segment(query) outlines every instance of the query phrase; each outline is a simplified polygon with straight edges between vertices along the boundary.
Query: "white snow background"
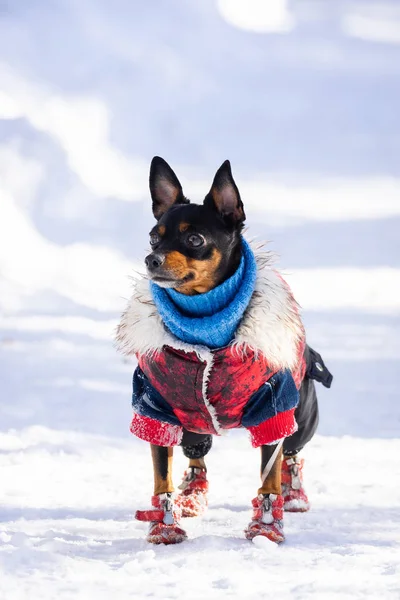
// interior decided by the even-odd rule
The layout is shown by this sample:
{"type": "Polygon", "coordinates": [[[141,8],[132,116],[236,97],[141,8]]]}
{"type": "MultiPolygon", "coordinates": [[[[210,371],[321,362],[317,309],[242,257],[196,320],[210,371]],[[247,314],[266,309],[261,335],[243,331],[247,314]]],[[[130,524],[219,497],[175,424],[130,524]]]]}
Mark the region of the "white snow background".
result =
{"type": "MultiPolygon", "coordinates": [[[[395,0],[216,1],[60,0],[2,0],[0,10],[0,600],[184,599],[400,599],[400,408],[399,395],[400,357],[400,7],[395,0]],[[285,515],[286,544],[260,547],[245,540],[242,532],[250,518],[250,502],[258,486],[259,452],[251,448],[245,432],[237,431],[217,440],[209,456],[210,508],[204,518],[184,521],[190,540],[176,547],[151,547],[144,540],[146,525],[133,521],[134,509],[148,507],[153,484],[149,447],[129,434],[132,365],[116,354],[111,334],[130,290],[130,277],[141,268],[152,220],[147,183],[148,166],[155,153],[169,160],[193,201],[203,198],[219,165],[229,157],[248,215],[248,235],[269,241],[302,306],[310,344],[320,351],[335,376],[332,390],[319,389],[321,420],[318,434],[306,449],[305,479],[313,509],[307,515],[285,515]]],[[[178,483],[186,462],[176,449],[175,478],[178,483]]]]}

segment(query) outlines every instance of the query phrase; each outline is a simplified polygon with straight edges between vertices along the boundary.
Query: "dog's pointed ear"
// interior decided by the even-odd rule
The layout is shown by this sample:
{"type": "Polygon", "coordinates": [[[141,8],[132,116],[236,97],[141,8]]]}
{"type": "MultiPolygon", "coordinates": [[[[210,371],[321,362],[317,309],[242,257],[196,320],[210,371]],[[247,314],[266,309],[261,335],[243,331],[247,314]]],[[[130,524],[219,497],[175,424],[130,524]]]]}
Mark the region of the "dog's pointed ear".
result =
{"type": "Polygon", "coordinates": [[[184,204],[189,202],[183,195],[182,187],[174,172],[165,160],[155,155],[151,162],[149,179],[150,191],[152,199],[152,208],[154,216],[157,220],[174,204],[184,204]]]}
{"type": "Polygon", "coordinates": [[[204,205],[208,207],[217,210],[222,216],[235,224],[240,224],[244,222],[246,218],[243,205],[239,192],[232,175],[231,166],[229,160],[226,160],[217,171],[212,185],[210,191],[204,201],[204,205]]]}

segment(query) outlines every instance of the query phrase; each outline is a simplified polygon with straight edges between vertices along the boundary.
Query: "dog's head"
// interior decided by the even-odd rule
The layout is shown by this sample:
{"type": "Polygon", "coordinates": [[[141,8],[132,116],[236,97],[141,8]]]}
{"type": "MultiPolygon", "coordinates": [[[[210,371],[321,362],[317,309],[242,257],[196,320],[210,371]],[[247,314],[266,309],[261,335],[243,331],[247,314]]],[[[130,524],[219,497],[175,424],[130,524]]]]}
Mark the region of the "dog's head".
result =
{"type": "Polygon", "coordinates": [[[189,295],[206,292],[217,286],[234,273],[240,263],[241,251],[241,240],[240,235],[245,219],[243,206],[238,189],[233,179],[229,161],[227,159],[218,170],[211,187],[202,204],[193,204],[184,196],[181,185],[171,167],[161,157],[153,157],[150,170],[150,189],[152,200],[152,207],[157,223],[150,232],[150,243],[153,251],[146,257],[145,262],[149,277],[160,286],[173,288],[182,293],[189,295]]]}

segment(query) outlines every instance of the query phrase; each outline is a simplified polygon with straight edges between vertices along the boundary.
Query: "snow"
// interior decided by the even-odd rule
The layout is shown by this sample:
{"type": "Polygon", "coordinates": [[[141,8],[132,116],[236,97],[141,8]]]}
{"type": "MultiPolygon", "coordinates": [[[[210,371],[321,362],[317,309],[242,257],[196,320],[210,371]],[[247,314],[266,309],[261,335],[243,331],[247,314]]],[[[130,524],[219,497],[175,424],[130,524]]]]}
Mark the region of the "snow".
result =
{"type": "MultiPolygon", "coordinates": [[[[167,6],[119,0],[112,7],[104,0],[82,3],[59,0],[55,3],[9,4],[0,17],[0,378],[0,600],[31,598],[66,600],[149,598],[279,598],[283,600],[396,599],[400,598],[400,440],[398,376],[400,364],[400,174],[398,161],[400,52],[397,31],[399,14],[397,2],[272,3],[268,12],[262,2],[174,2],[167,6]],[[313,507],[309,513],[285,515],[285,545],[246,541],[242,532],[251,517],[250,502],[258,487],[259,457],[242,430],[216,439],[208,460],[211,505],[203,518],[183,521],[190,539],[177,547],[150,547],[144,540],[146,525],[133,519],[135,509],[148,507],[153,486],[149,447],[129,434],[132,363],[116,354],[112,335],[146,251],[147,233],[153,224],[147,188],[147,167],[154,153],[165,157],[177,172],[189,197],[199,200],[209,189],[215,169],[229,157],[248,214],[248,237],[267,240],[302,307],[309,343],[321,352],[335,378],[331,391],[318,387],[321,418],[318,433],[305,450],[305,482],[313,507]]],[[[178,485],[186,463],[177,448],[173,477],[178,485]]]]}
{"type": "MultiPolygon", "coordinates": [[[[346,437],[340,438],[318,436],[306,452],[308,488],[313,497],[313,509],[308,515],[286,515],[287,541],[284,546],[252,544],[244,540],[242,531],[249,520],[249,496],[259,464],[244,435],[235,433],[230,440],[217,440],[208,462],[212,489],[210,496],[211,508],[202,519],[184,520],[190,540],[177,547],[149,547],[144,540],[146,525],[132,520],[133,508],[147,506],[150,466],[148,448],[136,441],[48,429],[36,426],[2,435],[0,439],[3,477],[10,482],[3,498],[1,544],[3,598],[20,599],[29,594],[47,599],[58,597],[86,599],[91,597],[108,598],[113,594],[120,598],[181,598],[183,593],[199,599],[206,594],[213,598],[231,597],[262,598],[268,585],[268,597],[297,598],[337,598],[396,597],[399,591],[397,546],[400,533],[398,513],[399,492],[397,484],[400,469],[395,457],[398,447],[397,440],[378,440],[346,437]],[[383,493],[377,482],[382,476],[382,456],[387,456],[386,468],[392,473],[383,493]],[[234,474],[235,486],[228,486],[234,474]]],[[[177,473],[185,466],[178,452],[177,473]]]]}

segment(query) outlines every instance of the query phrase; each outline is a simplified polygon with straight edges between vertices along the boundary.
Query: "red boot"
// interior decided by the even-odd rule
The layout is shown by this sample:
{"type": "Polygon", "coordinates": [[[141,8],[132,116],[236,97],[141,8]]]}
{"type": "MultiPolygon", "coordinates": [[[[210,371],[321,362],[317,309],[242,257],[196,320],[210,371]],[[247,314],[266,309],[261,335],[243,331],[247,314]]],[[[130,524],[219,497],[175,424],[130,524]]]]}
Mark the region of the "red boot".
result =
{"type": "Polygon", "coordinates": [[[304,463],[304,459],[300,459],[296,456],[284,458],[282,462],[282,494],[284,498],[284,510],[290,512],[305,512],[309,510],[310,504],[307,496],[303,487],[303,476],[302,471],[304,463]]]}
{"type": "Polygon", "coordinates": [[[283,496],[272,494],[260,494],[252,500],[253,510],[252,520],[245,531],[246,538],[250,540],[257,536],[263,536],[274,542],[279,543],[283,542],[285,538],[283,532],[283,496]]]}
{"type": "Polygon", "coordinates": [[[182,511],[182,517],[194,517],[202,515],[208,506],[208,500],[207,496],[208,488],[208,483],[205,470],[198,467],[189,467],[187,471],[185,471],[183,480],[179,488],[183,491],[177,497],[177,501],[182,511]]]}
{"type": "Polygon", "coordinates": [[[154,508],[147,510],[140,510],[136,511],[135,518],[140,521],[145,521],[150,522],[149,531],[147,537],[147,541],[154,544],[172,544],[179,543],[187,539],[186,533],[179,525],[179,520],[181,516],[181,512],[180,508],[173,500],[171,492],[152,496],[151,503],[154,508]]]}

